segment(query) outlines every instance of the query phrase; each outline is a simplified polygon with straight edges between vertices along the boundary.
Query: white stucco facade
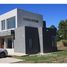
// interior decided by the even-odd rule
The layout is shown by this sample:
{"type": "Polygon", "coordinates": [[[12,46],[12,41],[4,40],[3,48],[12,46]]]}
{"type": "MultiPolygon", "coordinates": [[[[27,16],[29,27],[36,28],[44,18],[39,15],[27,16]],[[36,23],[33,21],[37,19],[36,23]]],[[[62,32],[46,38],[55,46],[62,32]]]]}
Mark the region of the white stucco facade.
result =
{"type": "MultiPolygon", "coordinates": [[[[25,26],[34,27],[34,28],[38,28],[38,31],[39,31],[39,41],[40,41],[40,47],[41,47],[40,49],[41,49],[41,52],[43,52],[43,46],[42,46],[43,45],[42,29],[39,29],[43,27],[43,18],[42,15],[39,14],[36,14],[36,13],[32,13],[33,12],[25,11],[26,10],[18,9],[16,8],[17,9],[12,10],[4,14],[0,15],[0,35],[1,37],[4,37],[4,48],[6,48],[8,51],[10,55],[10,51],[12,55],[14,53],[15,54],[14,51],[15,45],[14,48],[12,48],[12,50],[7,48],[7,39],[6,38],[12,38],[12,36],[11,36],[11,30],[16,30],[17,29],[18,32],[20,29],[23,28],[22,31],[20,31],[21,33],[16,34],[15,32],[16,35],[15,38],[17,38],[18,39],[17,36],[18,35],[19,37],[22,37],[21,34],[23,35],[25,35],[25,32],[23,32],[23,31],[26,31],[24,29],[25,26]],[[15,28],[10,28],[10,29],[7,29],[7,19],[11,18],[11,17],[15,17],[15,28]],[[2,22],[1,22],[2,20],[5,20],[5,30],[2,30],[1,28],[2,28],[2,25],[1,25],[2,22]],[[20,36],[19,35],[20,34],[20,36]],[[11,52],[12,51],[12,52],[11,52]]],[[[16,41],[21,42],[20,45],[22,44],[22,38],[21,39],[19,39],[20,41],[17,40],[12,41],[12,44],[13,44],[12,47],[14,44],[16,44],[16,41]]],[[[23,41],[24,41],[24,44],[25,44],[25,36],[23,41]]],[[[25,47],[24,47],[25,48],[25,47]]],[[[24,49],[25,50],[25,49],[24,49]]]]}
{"type": "MultiPolygon", "coordinates": [[[[25,26],[38,27],[43,27],[43,22],[42,24],[43,19],[42,15],[30,12],[20,9],[16,9],[18,8],[15,9],[10,11],[4,14],[0,15],[0,30],[1,32],[4,31],[8,30],[7,27],[6,19],[10,18],[14,16],[15,16],[16,24],[16,28],[20,27],[21,26],[25,26]],[[1,21],[4,20],[5,20],[5,30],[1,30],[1,21]],[[39,22],[34,22],[37,21],[39,22]],[[27,20],[26,21],[26,19],[27,19],[27,20]]],[[[11,29],[10,28],[10,30],[11,30],[11,29]]]]}

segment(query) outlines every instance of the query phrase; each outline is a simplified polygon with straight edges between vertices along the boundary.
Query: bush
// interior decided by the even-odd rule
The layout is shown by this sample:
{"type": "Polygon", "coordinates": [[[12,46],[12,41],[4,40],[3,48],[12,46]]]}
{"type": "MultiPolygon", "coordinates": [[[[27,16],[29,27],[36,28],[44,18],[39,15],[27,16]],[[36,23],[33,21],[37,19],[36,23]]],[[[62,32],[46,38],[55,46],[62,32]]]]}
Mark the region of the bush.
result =
{"type": "Polygon", "coordinates": [[[67,40],[62,40],[64,46],[67,46],[67,40]]]}

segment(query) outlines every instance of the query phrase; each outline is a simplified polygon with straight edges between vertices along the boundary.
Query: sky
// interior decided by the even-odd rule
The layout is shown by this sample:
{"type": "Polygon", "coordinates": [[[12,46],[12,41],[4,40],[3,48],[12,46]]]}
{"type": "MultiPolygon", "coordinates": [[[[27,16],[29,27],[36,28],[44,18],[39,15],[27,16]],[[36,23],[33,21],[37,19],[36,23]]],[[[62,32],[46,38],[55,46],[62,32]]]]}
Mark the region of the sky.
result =
{"type": "Polygon", "coordinates": [[[13,9],[18,8],[26,10],[31,12],[36,13],[43,15],[43,20],[47,21],[46,22],[46,26],[49,27],[52,25],[56,25],[54,26],[58,28],[58,25],[61,20],[63,20],[67,19],[67,4],[0,4],[0,15],[5,13],[13,9]]]}

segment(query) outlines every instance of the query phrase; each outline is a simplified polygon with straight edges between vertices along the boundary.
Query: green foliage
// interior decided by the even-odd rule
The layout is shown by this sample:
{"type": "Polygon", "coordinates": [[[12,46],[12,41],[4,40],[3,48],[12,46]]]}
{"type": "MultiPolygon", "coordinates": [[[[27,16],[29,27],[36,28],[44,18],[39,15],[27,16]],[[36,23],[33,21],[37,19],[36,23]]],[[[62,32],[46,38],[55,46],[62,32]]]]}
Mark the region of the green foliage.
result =
{"type": "Polygon", "coordinates": [[[50,27],[51,29],[55,29],[57,28],[53,25],[51,25],[50,27]]]}
{"type": "Polygon", "coordinates": [[[36,54],[25,56],[15,56],[15,58],[23,60],[24,63],[59,63],[66,62],[67,64],[67,59],[66,61],[67,57],[67,50],[65,51],[56,51],[58,52],[47,53],[43,55],[38,54],[37,56],[36,54]]]}
{"type": "Polygon", "coordinates": [[[63,39],[64,39],[64,35],[63,32],[65,31],[61,30],[57,30],[57,41],[59,41],[63,39]]]}
{"type": "Polygon", "coordinates": [[[65,39],[66,41],[67,37],[67,20],[61,20],[58,26],[57,36],[57,40],[65,39]]]}

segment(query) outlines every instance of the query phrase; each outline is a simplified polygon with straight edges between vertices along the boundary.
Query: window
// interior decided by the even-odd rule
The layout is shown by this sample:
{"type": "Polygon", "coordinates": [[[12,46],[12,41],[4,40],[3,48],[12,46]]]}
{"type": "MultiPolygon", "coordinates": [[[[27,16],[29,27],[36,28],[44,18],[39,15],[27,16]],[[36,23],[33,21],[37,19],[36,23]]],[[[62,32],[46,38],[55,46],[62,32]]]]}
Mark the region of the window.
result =
{"type": "Polygon", "coordinates": [[[38,23],[38,20],[26,18],[23,18],[23,20],[28,21],[34,22],[38,23]]]}
{"type": "Polygon", "coordinates": [[[7,48],[12,48],[12,39],[7,39],[7,48]]]}
{"type": "Polygon", "coordinates": [[[2,20],[1,23],[1,30],[5,30],[5,20],[2,20]]]}
{"type": "Polygon", "coordinates": [[[15,28],[16,24],[15,26],[15,17],[15,16],[8,19],[7,20],[7,29],[14,28],[15,28]]]}

